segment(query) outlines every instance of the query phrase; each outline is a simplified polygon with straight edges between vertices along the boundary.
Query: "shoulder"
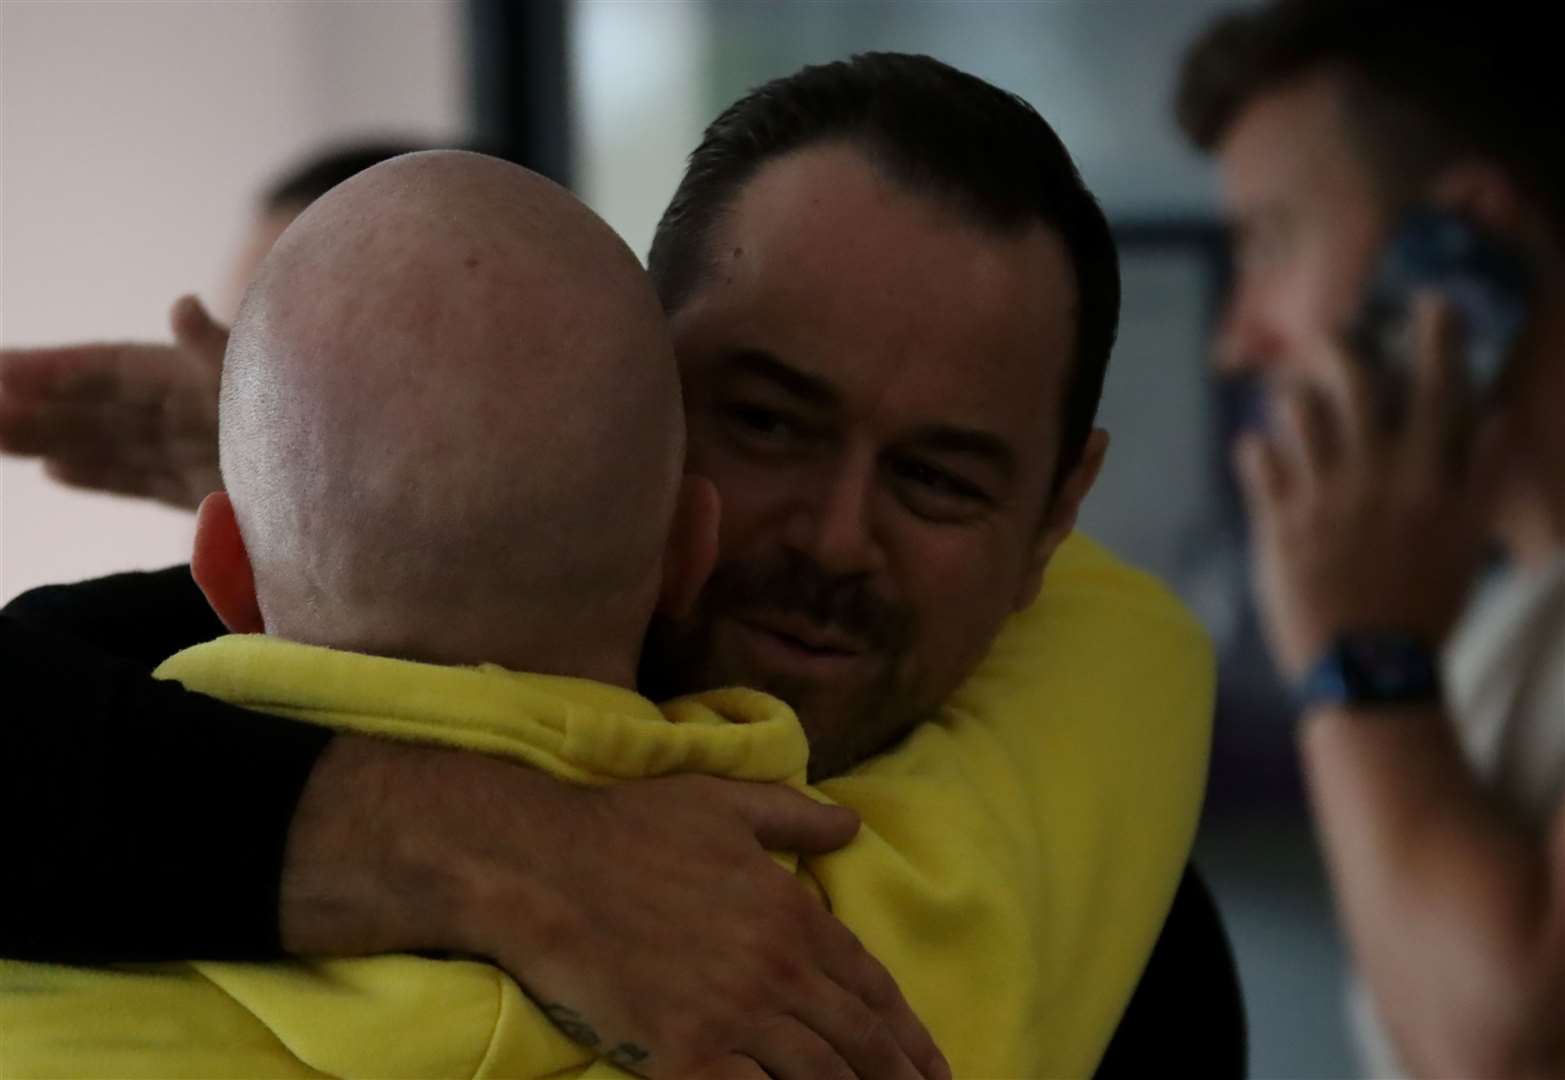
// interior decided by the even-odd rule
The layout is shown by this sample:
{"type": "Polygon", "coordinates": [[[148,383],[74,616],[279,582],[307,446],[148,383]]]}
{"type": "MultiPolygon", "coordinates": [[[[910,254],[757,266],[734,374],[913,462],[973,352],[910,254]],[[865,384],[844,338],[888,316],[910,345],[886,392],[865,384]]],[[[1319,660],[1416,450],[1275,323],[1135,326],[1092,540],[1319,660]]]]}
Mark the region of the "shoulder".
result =
{"type": "Polygon", "coordinates": [[[149,669],[179,649],[226,633],[193,579],[187,564],[159,570],[121,573],[76,583],[39,587],[20,594],[4,607],[4,613],[29,626],[65,636],[112,655],[141,662],[149,669]]]}
{"type": "Polygon", "coordinates": [[[1105,689],[1099,678],[1116,674],[1150,678],[1180,673],[1182,682],[1215,683],[1215,654],[1206,631],[1174,593],[1148,573],[1132,567],[1089,538],[1075,532],[1060,547],[1049,566],[1041,590],[1032,603],[1007,620],[979,671],[1008,671],[1018,664],[1034,672],[1042,665],[1061,678],[1050,688],[1057,693],[1065,685],[1092,682],[1105,689]]]}

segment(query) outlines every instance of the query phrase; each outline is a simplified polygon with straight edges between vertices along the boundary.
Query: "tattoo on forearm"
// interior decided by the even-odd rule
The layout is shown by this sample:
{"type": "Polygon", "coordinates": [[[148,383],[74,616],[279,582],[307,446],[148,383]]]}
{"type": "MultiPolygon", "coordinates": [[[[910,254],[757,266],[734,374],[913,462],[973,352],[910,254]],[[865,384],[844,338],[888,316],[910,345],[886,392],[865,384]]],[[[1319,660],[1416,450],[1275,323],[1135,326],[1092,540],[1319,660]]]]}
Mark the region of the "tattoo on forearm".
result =
{"type": "Polygon", "coordinates": [[[603,1055],[604,1059],[617,1066],[628,1067],[645,1064],[650,1057],[650,1052],[632,1043],[624,1041],[603,1055]]]}
{"type": "Polygon", "coordinates": [[[581,1013],[561,1003],[541,1005],[545,1015],[565,1034],[574,1041],[589,1048],[597,1049],[601,1042],[600,1037],[581,1013]]]}
{"type": "MultiPolygon", "coordinates": [[[[602,1043],[601,1037],[581,1013],[562,1003],[545,1004],[540,1006],[547,1017],[569,1038],[583,1046],[596,1051],[602,1043]]],[[[633,1066],[645,1064],[651,1056],[649,1051],[631,1042],[622,1042],[603,1052],[602,1057],[616,1066],[633,1066]]]]}

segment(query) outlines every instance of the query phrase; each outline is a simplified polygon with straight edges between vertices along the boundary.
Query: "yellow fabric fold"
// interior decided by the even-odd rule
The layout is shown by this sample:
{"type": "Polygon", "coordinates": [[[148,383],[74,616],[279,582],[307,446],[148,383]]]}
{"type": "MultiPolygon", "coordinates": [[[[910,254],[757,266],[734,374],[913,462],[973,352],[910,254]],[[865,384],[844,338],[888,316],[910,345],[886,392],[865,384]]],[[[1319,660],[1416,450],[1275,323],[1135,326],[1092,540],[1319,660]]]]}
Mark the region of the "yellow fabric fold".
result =
{"type": "MultiPolygon", "coordinates": [[[[981,667],[936,717],[893,750],[819,787],[817,795],[857,809],[865,828],[842,852],[798,860],[798,873],[825,893],[834,911],[887,966],[962,1078],[1090,1075],[1141,973],[1189,852],[1204,786],[1213,686],[1213,662],[1203,633],[1164,589],[1077,536],[1056,555],[1038,601],[1008,622],[981,667]]],[[[0,962],[0,1074],[7,1076],[219,1076],[532,1077],[624,1075],[562,1036],[503,972],[482,963],[403,956],[268,964],[193,964],[100,970],[0,962]]],[[[247,635],[222,639],[171,658],[159,674],[227,700],[345,730],[483,750],[586,784],[689,771],[754,780],[801,783],[808,747],[791,709],[760,693],[732,689],[683,699],[660,709],[633,693],[578,680],[511,673],[495,667],[448,668],[342,653],[247,635]]]]}

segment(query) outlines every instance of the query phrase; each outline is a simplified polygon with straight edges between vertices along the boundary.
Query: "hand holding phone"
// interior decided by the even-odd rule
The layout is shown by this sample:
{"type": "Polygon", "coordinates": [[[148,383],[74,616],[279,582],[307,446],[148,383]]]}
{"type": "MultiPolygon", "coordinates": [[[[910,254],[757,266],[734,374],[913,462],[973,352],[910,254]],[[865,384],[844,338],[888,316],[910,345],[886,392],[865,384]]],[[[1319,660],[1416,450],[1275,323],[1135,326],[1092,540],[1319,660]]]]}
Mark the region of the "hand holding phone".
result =
{"type": "Polygon", "coordinates": [[[1418,293],[1433,292],[1445,299],[1461,325],[1464,338],[1463,367],[1472,401],[1480,405],[1495,391],[1513,346],[1528,318],[1530,275],[1512,244],[1454,211],[1422,207],[1409,212],[1398,225],[1382,255],[1359,313],[1349,327],[1348,340],[1355,354],[1373,373],[1380,392],[1383,422],[1396,427],[1404,411],[1412,364],[1412,303],[1418,293]]]}

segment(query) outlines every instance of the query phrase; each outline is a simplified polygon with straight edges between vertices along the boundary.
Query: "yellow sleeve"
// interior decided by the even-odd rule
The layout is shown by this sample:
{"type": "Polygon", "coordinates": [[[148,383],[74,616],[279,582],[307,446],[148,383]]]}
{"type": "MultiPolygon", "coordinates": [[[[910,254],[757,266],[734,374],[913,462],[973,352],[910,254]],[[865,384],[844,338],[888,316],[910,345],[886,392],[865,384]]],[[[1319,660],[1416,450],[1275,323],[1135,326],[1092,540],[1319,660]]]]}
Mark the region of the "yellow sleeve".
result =
{"type": "Polygon", "coordinates": [[[933,723],[923,725],[896,749],[847,776],[821,784],[822,793],[861,812],[865,823],[859,839],[842,854],[807,861],[836,912],[886,965],[962,1076],[1085,1076],[1094,1071],[1158,936],[1193,840],[1202,800],[1210,740],[1215,667],[1206,635],[1169,592],[1084,538],[1073,535],[1056,555],[1037,601],[1007,622],[985,660],[933,723]]]}
{"type": "Polygon", "coordinates": [[[1099,546],[1077,534],[1060,547],[1037,601],[1008,624],[983,665],[949,703],[953,737],[991,740],[998,752],[985,761],[994,784],[1016,784],[1021,822],[1036,829],[1049,860],[1037,868],[1052,922],[1045,947],[1066,951],[1072,959],[1061,977],[1092,993],[1062,993],[1052,1008],[1078,1018],[1082,1030],[1098,1032],[1095,1066],[1155,944],[1192,846],[1205,790],[1215,689],[1215,662],[1208,638],[1192,616],[1157,582],[1117,561],[1099,546]]]}

